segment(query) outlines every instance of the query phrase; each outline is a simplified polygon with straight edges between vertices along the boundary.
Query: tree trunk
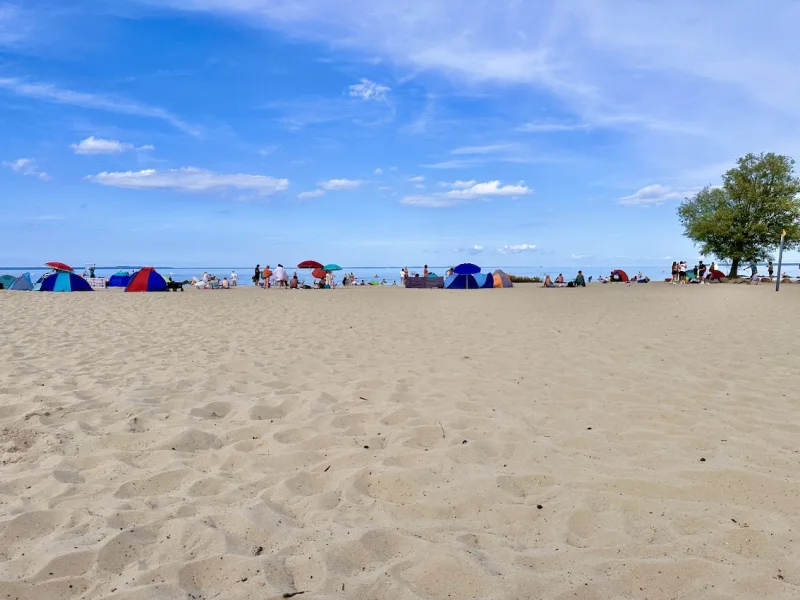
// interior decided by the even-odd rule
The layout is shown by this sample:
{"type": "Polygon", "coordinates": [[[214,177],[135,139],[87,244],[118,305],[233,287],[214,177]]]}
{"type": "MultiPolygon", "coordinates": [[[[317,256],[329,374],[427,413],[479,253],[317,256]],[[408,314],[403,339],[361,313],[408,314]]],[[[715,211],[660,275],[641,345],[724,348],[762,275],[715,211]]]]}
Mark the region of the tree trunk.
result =
{"type": "Polygon", "coordinates": [[[739,259],[733,259],[732,262],[730,272],[728,277],[732,279],[737,277],[738,273],[739,259]]]}

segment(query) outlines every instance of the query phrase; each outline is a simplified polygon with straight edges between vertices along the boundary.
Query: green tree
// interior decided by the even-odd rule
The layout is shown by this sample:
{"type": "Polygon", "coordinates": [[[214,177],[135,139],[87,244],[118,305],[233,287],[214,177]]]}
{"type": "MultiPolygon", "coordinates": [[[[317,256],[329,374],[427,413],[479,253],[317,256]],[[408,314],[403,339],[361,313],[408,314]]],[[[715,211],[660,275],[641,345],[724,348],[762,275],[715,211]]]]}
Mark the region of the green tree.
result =
{"type": "Polygon", "coordinates": [[[688,198],[678,207],[678,214],[686,235],[699,246],[702,253],[731,262],[731,277],[737,276],[739,264],[746,260],[766,260],[777,247],[782,230],[786,229],[785,248],[794,248],[800,244],[800,180],[794,174],[794,160],[790,157],[769,153],[751,154],[738,159],[737,166],[724,174],[722,187],[706,187],[692,198],[688,198]]]}

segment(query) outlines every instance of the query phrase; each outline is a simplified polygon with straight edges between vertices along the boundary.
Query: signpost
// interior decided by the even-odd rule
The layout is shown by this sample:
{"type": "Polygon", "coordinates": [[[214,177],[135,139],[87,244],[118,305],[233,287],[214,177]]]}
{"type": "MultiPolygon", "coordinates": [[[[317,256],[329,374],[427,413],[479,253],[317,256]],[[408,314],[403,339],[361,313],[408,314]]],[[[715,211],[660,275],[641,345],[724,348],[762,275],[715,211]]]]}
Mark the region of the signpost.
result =
{"type": "Polygon", "coordinates": [[[782,230],[781,235],[779,248],[778,265],[776,285],[776,292],[779,291],[781,279],[782,251],[783,253],[784,239],[786,234],[786,230],[782,230]]]}

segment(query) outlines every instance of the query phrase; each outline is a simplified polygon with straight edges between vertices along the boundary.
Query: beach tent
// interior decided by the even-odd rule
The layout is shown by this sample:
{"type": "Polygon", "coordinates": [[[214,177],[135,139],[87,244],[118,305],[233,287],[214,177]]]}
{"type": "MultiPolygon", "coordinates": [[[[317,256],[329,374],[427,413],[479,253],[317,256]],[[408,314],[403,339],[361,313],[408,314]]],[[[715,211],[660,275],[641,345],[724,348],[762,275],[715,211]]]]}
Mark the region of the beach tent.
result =
{"type": "Polygon", "coordinates": [[[86,280],[72,272],[60,271],[49,275],[41,281],[39,291],[46,292],[78,292],[93,291],[92,288],[86,280]]]}
{"type": "Polygon", "coordinates": [[[496,270],[493,274],[493,284],[495,288],[508,288],[513,287],[513,283],[511,281],[509,277],[504,271],[500,270],[496,270]]]}
{"type": "Polygon", "coordinates": [[[133,274],[128,284],[125,289],[125,292],[163,292],[167,291],[167,283],[163,276],[158,273],[153,267],[145,267],[133,274]]]}
{"type": "Polygon", "coordinates": [[[2,275],[0,278],[0,284],[2,285],[2,289],[9,289],[13,285],[17,278],[11,275],[2,275]]]}
{"type": "Polygon", "coordinates": [[[611,274],[611,278],[612,282],[629,282],[629,279],[625,271],[617,269],[619,270],[614,270],[611,274]]]}
{"type": "Polygon", "coordinates": [[[436,273],[432,272],[429,272],[428,275],[428,277],[439,277],[436,273]]]}
{"type": "Polygon", "coordinates": [[[17,278],[15,282],[11,285],[10,290],[19,291],[33,291],[33,284],[29,273],[24,273],[23,275],[17,278]]]}
{"type": "Polygon", "coordinates": [[[33,291],[40,291],[43,281],[49,276],[54,274],[51,272],[44,272],[35,283],[33,287],[33,291]]]}
{"type": "Polygon", "coordinates": [[[108,281],[108,287],[127,287],[128,283],[130,282],[131,276],[128,272],[123,271],[119,271],[111,276],[108,281]]]}
{"type": "Polygon", "coordinates": [[[724,273],[718,270],[714,270],[710,272],[710,279],[712,280],[716,280],[721,281],[726,277],[724,273]]]}
{"type": "Polygon", "coordinates": [[[494,280],[492,275],[488,273],[477,273],[473,275],[473,276],[479,288],[486,289],[490,289],[494,288],[494,280]]]}
{"type": "Polygon", "coordinates": [[[444,285],[445,289],[480,289],[474,275],[453,274],[446,278],[444,285]]]}

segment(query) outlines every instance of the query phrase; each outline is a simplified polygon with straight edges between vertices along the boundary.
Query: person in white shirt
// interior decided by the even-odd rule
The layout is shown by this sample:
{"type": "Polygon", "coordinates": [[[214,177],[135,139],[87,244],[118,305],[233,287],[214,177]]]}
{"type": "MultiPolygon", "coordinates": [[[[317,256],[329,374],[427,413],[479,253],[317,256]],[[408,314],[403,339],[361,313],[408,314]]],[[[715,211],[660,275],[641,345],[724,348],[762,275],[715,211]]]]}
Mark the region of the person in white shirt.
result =
{"type": "Polygon", "coordinates": [[[236,286],[238,285],[238,276],[235,271],[233,271],[230,278],[231,286],[235,287],[236,286]]]}
{"type": "Polygon", "coordinates": [[[288,276],[287,272],[281,263],[275,268],[274,276],[279,288],[285,287],[287,282],[288,276]]]}

